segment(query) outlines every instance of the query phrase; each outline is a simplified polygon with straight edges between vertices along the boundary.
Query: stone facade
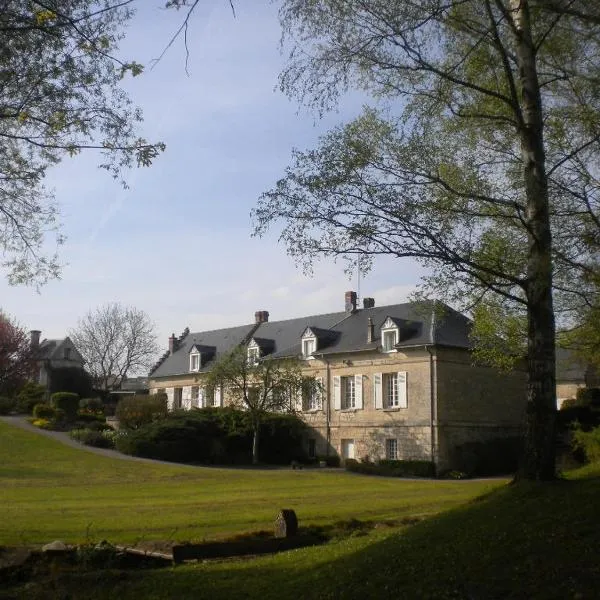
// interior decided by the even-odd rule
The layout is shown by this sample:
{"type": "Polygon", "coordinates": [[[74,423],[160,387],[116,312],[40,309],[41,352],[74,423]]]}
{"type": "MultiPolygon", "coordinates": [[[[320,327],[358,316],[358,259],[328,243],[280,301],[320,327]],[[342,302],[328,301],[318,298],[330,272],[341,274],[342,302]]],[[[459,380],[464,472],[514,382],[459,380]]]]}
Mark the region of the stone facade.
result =
{"type": "MultiPolygon", "coordinates": [[[[361,322],[356,311],[352,311],[339,323],[329,328],[337,333],[334,343],[322,343],[322,351],[317,350],[303,361],[304,372],[322,384],[320,404],[298,406],[299,414],[309,426],[305,441],[307,454],[319,457],[337,455],[342,458],[418,460],[433,461],[440,471],[456,467],[454,448],[462,443],[518,435],[523,425],[526,398],[525,377],[523,372],[500,373],[490,368],[473,365],[466,334],[455,345],[437,343],[433,319],[423,324],[405,320],[406,304],[381,308],[377,314],[372,306],[364,310],[361,322]],[[380,327],[390,325],[389,314],[401,329],[406,321],[407,339],[403,348],[403,329],[398,337],[399,341],[392,350],[384,350],[375,322],[380,327]],[[364,328],[364,342],[343,343],[344,336],[357,338],[356,328],[364,328]],[[343,401],[351,397],[350,405],[343,401]]],[[[167,357],[165,365],[150,375],[150,391],[166,390],[170,408],[228,404],[228,397],[192,396],[193,386],[202,387],[202,373],[168,373],[185,367],[182,359],[169,366],[167,357]]],[[[239,342],[248,344],[254,335],[272,336],[263,320],[239,342]]],[[[306,328],[295,322],[293,326],[298,336],[298,348],[287,351],[287,355],[301,353],[300,337],[306,328]]],[[[462,316],[449,323],[455,328],[466,327],[469,322],[462,316]]],[[[310,329],[310,336],[323,335],[318,325],[310,329]]],[[[287,322],[279,322],[276,331],[285,330],[287,322]]],[[[441,331],[438,337],[446,341],[449,335],[441,331]]]]}

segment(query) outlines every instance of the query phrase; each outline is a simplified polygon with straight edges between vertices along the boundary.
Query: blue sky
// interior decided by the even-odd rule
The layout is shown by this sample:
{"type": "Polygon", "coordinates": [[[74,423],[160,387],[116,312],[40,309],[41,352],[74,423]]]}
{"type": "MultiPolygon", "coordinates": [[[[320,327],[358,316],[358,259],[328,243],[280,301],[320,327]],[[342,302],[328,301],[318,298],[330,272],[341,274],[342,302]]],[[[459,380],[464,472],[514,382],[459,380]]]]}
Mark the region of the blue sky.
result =
{"type": "MultiPolygon", "coordinates": [[[[97,166],[99,157],[89,154],[66,160],[50,173],[47,184],[54,189],[61,208],[63,228],[68,240],[59,250],[64,266],[61,279],[47,284],[39,292],[29,287],[11,287],[0,279],[0,307],[26,328],[42,329],[42,337],[63,337],[89,309],[114,300],[145,310],[155,322],[161,346],[166,346],[168,335],[188,327],[195,331],[252,322],[256,310],[269,310],[272,320],[342,310],[345,290],[356,289],[356,278],[349,280],[341,263],[328,262],[316,266],[313,277],[306,277],[286,254],[275,233],[261,239],[251,238],[250,213],[260,194],[274,185],[290,161],[292,148],[314,148],[320,135],[336,124],[349,120],[359,112],[364,99],[355,94],[344,99],[338,110],[321,120],[276,91],[278,74],[285,61],[279,50],[280,31],[277,19],[277,2],[237,3],[235,19],[226,0],[204,0],[193,19],[190,30],[189,78],[186,74],[183,45],[178,42],[156,66],[126,84],[133,102],[142,108],[145,120],[140,133],[149,140],[163,140],[168,148],[149,169],[131,171],[127,176],[129,188],[124,190],[97,166]]],[[[161,10],[162,0],[143,0],[122,44],[122,54],[146,65],[159,55],[183,15],[161,10]]],[[[381,259],[372,273],[361,280],[361,296],[374,296],[378,305],[404,301],[418,282],[419,268],[407,260],[381,259]]]]}

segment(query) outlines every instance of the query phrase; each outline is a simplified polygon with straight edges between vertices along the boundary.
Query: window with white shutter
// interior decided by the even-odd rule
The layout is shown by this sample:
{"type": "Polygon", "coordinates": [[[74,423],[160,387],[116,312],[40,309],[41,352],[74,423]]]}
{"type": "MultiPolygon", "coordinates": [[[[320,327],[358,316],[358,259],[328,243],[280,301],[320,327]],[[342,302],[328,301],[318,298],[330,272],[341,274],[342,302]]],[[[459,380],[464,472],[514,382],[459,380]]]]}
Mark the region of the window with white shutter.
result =
{"type": "Polygon", "coordinates": [[[363,409],[363,400],[362,381],[363,377],[362,374],[356,374],[355,377],[355,402],[354,407],[357,409],[363,409]]]}
{"type": "Polygon", "coordinates": [[[341,376],[333,376],[333,385],[334,407],[335,410],[341,410],[341,376]]]}
{"type": "Polygon", "coordinates": [[[220,386],[214,389],[214,406],[217,407],[221,407],[223,404],[223,398],[222,389],[220,386]]]}
{"type": "Polygon", "coordinates": [[[381,373],[375,373],[373,379],[373,389],[374,405],[375,409],[383,409],[383,392],[382,379],[383,377],[381,373]]]}
{"type": "Polygon", "coordinates": [[[407,372],[398,372],[397,376],[398,384],[398,406],[401,408],[407,408],[408,403],[407,392],[407,372]]]}

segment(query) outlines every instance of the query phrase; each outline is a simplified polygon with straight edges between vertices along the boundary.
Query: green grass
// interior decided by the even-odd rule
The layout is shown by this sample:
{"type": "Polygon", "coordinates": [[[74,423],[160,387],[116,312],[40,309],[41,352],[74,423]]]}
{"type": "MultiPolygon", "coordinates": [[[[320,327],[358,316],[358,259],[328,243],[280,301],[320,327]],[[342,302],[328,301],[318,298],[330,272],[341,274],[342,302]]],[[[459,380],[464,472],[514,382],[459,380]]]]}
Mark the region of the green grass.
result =
{"type": "Polygon", "coordinates": [[[503,482],[407,481],[369,477],[340,472],[201,468],[158,465],[107,458],[69,447],[34,433],[27,432],[0,422],[0,545],[44,543],[56,539],[72,542],[107,539],[114,543],[130,543],[140,540],[200,541],[253,530],[270,529],[279,508],[295,508],[301,525],[326,525],[336,521],[354,518],[375,521],[413,516],[424,517],[455,507],[480,494],[502,485],[503,482]]]}

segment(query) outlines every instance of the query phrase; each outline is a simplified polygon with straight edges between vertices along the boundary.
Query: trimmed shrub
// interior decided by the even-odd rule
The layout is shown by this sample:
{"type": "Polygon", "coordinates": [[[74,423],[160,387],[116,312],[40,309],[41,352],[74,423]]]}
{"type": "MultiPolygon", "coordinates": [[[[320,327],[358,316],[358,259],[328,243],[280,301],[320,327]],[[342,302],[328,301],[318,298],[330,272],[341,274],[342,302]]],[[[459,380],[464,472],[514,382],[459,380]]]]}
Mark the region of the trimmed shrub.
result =
{"type": "Polygon", "coordinates": [[[575,451],[582,451],[585,457],[586,461],[591,463],[600,462],[600,426],[589,431],[585,431],[580,428],[576,428],[573,432],[572,444],[575,451]]]}
{"type": "Polygon", "coordinates": [[[373,475],[393,477],[433,477],[435,474],[435,469],[433,463],[429,461],[409,460],[382,460],[377,463],[365,462],[360,462],[353,459],[345,459],[344,464],[346,470],[359,473],[373,475]]]}
{"type": "Polygon", "coordinates": [[[48,419],[53,419],[55,416],[55,408],[51,405],[47,403],[39,403],[34,406],[33,411],[33,415],[35,418],[48,419]]]}
{"type": "Polygon", "coordinates": [[[318,464],[324,461],[327,467],[340,467],[340,457],[337,455],[330,455],[328,456],[317,456],[315,460],[316,464],[318,464]]]}
{"type": "Polygon", "coordinates": [[[27,382],[17,394],[17,408],[18,412],[31,415],[35,405],[43,401],[46,394],[46,388],[42,385],[31,382],[27,382]]]}
{"type": "Polygon", "coordinates": [[[90,414],[99,415],[104,415],[104,404],[100,398],[82,398],[79,402],[80,413],[83,412],[90,414]]]}
{"type": "Polygon", "coordinates": [[[581,388],[577,390],[576,399],[576,406],[589,407],[600,411],[600,388],[581,388]]]}
{"type": "Polygon", "coordinates": [[[149,395],[136,395],[129,397],[123,398],[118,402],[115,414],[119,421],[120,427],[127,429],[136,429],[153,422],[166,417],[168,413],[166,394],[160,393],[149,395]]]}
{"type": "Polygon", "coordinates": [[[496,438],[485,441],[475,442],[469,442],[455,447],[453,461],[459,470],[471,476],[507,475],[517,471],[523,447],[523,440],[519,437],[508,437],[506,438],[496,438]]]}
{"type": "MultiPolygon", "coordinates": [[[[206,408],[187,411],[178,411],[161,420],[142,426],[135,430],[130,430],[126,436],[116,438],[116,446],[119,451],[127,454],[177,462],[216,464],[247,464],[251,463],[252,432],[249,415],[245,412],[229,408],[206,408]]],[[[277,464],[289,464],[291,460],[303,459],[301,433],[305,425],[292,415],[266,415],[260,432],[260,457],[262,461],[277,464]]]]}
{"type": "Polygon", "coordinates": [[[57,409],[64,410],[65,418],[70,421],[74,421],[76,419],[79,406],[79,395],[71,392],[56,392],[51,395],[51,404],[57,409]]]}
{"type": "Polygon", "coordinates": [[[17,407],[17,402],[14,398],[2,397],[0,395],[0,415],[7,415],[14,411],[17,407]]]}
{"type": "Polygon", "coordinates": [[[102,448],[109,448],[113,447],[112,441],[100,431],[95,431],[87,428],[85,429],[73,429],[69,434],[70,438],[85,445],[102,448]]]}
{"type": "Polygon", "coordinates": [[[39,419],[34,419],[31,421],[32,425],[33,425],[40,428],[49,430],[53,429],[52,424],[48,419],[38,418],[39,419]]]}

